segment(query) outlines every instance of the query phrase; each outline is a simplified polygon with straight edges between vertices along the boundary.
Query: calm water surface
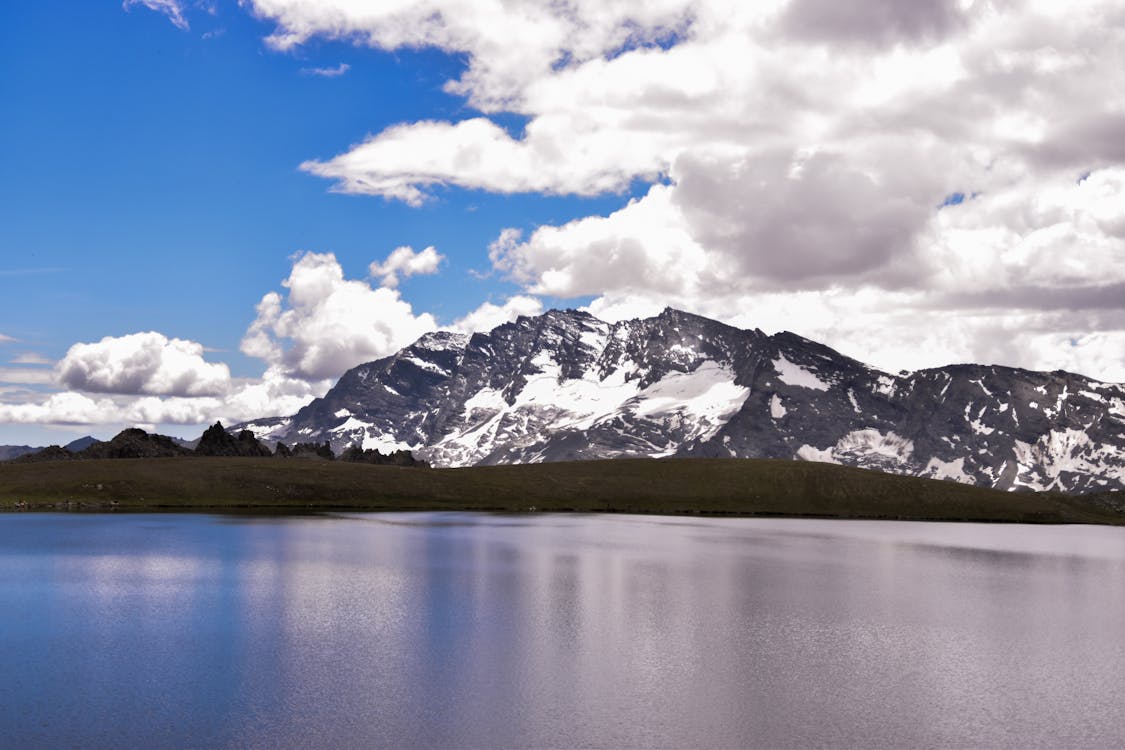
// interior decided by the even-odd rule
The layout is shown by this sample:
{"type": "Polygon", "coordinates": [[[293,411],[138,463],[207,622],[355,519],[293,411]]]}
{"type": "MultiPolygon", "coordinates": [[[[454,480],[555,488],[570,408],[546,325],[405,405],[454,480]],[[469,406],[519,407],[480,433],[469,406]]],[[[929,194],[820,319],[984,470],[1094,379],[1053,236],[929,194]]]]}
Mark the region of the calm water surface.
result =
{"type": "Polygon", "coordinates": [[[252,519],[192,515],[0,515],[0,745],[7,747],[731,747],[1125,747],[1125,529],[805,520],[694,520],[630,516],[408,514],[252,519]]]}

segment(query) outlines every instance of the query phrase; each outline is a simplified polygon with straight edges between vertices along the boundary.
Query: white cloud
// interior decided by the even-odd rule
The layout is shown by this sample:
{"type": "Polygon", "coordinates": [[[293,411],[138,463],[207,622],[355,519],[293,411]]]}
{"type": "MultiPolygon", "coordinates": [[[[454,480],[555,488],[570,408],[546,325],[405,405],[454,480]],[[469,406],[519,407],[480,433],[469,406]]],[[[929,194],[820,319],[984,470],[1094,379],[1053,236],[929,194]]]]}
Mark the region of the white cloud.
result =
{"type": "Polygon", "coordinates": [[[189,29],[189,25],[184,15],[184,6],[180,0],[123,0],[122,7],[126,10],[133,6],[139,5],[163,14],[178,28],[185,31],[189,29]]]}
{"type": "Polygon", "coordinates": [[[530,231],[506,230],[490,248],[494,266],[533,295],[594,296],[591,310],[612,315],[655,311],[668,304],[766,329],[789,328],[890,369],[972,360],[1036,367],[1070,367],[1098,377],[1119,378],[1124,357],[1118,344],[1125,317],[1125,147],[1120,136],[1125,120],[1113,94],[1125,87],[1125,9],[1095,0],[1064,3],[938,0],[922,3],[863,0],[844,9],[828,0],[672,0],[660,3],[529,3],[507,10],[501,3],[443,0],[366,6],[339,0],[254,0],[255,11],[278,24],[271,41],[284,49],[321,35],[386,49],[426,45],[467,56],[467,68],[445,87],[482,113],[457,122],[424,121],[394,125],[332,159],[304,163],[304,169],[335,181],[336,189],[417,203],[445,186],[503,193],[588,194],[621,191],[637,180],[654,182],[646,194],[612,213],[530,231]],[[527,118],[522,132],[503,129],[488,116],[501,109],[527,118]]]}
{"type": "Polygon", "coordinates": [[[52,365],[56,363],[53,360],[38,353],[32,352],[22,352],[9,361],[13,364],[28,365],[52,365]]]}
{"type": "Polygon", "coordinates": [[[74,344],[56,367],[59,384],[71,389],[90,392],[135,395],[212,396],[224,394],[230,388],[230,370],[225,364],[208,362],[203,359],[203,346],[195,342],[168,337],[156,332],[146,332],[117,337],[106,337],[95,343],[74,344]]]}
{"type": "Polygon", "coordinates": [[[209,362],[203,359],[204,345],[152,332],[107,337],[96,343],[74,344],[55,368],[60,384],[66,388],[109,394],[164,396],[216,396],[224,394],[231,386],[231,371],[225,364],[209,362]]]}
{"type": "Polygon", "coordinates": [[[4,334],[0,334],[0,344],[11,343],[15,342],[18,340],[4,334]]]}
{"type": "Polygon", "coordinates": [[[324,67],[302,68],[301,71],[303,74],[329,78],[342,76],[350,70],[351,66],[346,63],[341,63],[334,67],[324,67]]]}
{"type": "Polygon", "coordinates": [[[39,385],[54,384],[56,375],[51,371],[38,368],[6,367],[0,367],[0,383],[30,385],[39,385]]]}
{"type": "Polygon", "coordinates": [[[516,295],[511,297],[501,306],[487,301],[454,323],[451,328],[465,333],[486,332],[502,324],[513,321],[521,316],[533,316],[541,314],[543,310],[542,302],[536,298],[524,295],[516,295]]]}
{"type": "Polygon", "coordinates": [[[370,276],[380,279],[383,286],[393,288],[398,286],[400,276],[404,278],[416,275],[422,275],[433,274],[437,272],[441,262],[445,260],[444,256],[440,254],[431,246],[425,248],[419,252],[415,252],[410,246],[402,246],[395,249],[382,263],[376,262],[371,263],[369,269],[370,276]]]}
{"type": "Polygon", "coordinates": [[[311,381],[338,377],[349,368],[390,354],[439,326],[430,314],[415,315],[410,305],[401,298],[397,290],[387,287],[374,288],[365,281],[345,279],[342,269],[333,254],[306,253],[295,261],[289,277],[281,284],[288,290],[286,295],[276,292],[266,294],[257,307],[257,316],[244,337],[241,348],[244,354],[262,359],[286,377],[311,381]]]}

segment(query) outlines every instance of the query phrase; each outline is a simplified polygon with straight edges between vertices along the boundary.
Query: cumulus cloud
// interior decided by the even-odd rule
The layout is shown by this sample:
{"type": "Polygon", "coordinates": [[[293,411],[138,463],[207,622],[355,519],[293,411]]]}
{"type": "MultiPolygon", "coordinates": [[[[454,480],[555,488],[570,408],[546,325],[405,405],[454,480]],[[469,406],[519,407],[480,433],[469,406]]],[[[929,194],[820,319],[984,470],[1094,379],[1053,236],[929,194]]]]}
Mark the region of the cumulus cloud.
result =
{"type": "Polygon", "coordinates": [[[437,272],[441,262],[446,258],[438,253],[432,245],[416,253],[410,246],[402,246],[397,248],[382,262],[373,262],[369,268],[370,275],[380,279],[383,286],[392,288],[397,287],[400,277],[404,278],[415,275],[433,274],[437,272]]]}
{"type": "Polygon", "coordinates": [[[334,254],[305,253],[296,260],[289,276],[282,284],[287,293],[269,292],[257,305],[257,315],[241,344],[242,353],[264,360],[279,373],[298,380],[316,381],[337,377],[349,368],[390,354],[439,326],[430,314],[415,315],[410,304],[403,300],[397,290],[385,286],[374,288],[365,281],[346,279],[334,254]]]}
{"type": "Polygon", "coordinates": [[[1125,122],[1112,94],[1125,86],[1125,13],[1114,3],[1086,0],[1071,3],[861,0],[846,6],[826,0],[669,0],[657,3],[529,3],[505,10],[501,3],[439,0],[373,9],[339,0],[253,0],[254,11],[277,24],[271,42],[283,50],[320,35],[385,49],[427,45],[466,57],[464,73],[445,87],[481,113],[453,122],[423,121],[392,126],[332,159],[306,162],[302,168],[334,181],[336,189],[419,204],[438,188],[585,195],[625,190],[637,180],[652,182],[648,192],[607,215],[501,234],[489,249],[495,268],[533,295],[595,298],[589,309],[613,316],[658,310],[668,303],[761,328],[788,327],[891,369],[974,359],[1035,367],[1069,367],[1104,377],[1120,377],[1125,275],[1125,153],[1120,136],[1125,122]],[[502,109],[526,118],[520,132],[500,127],[489,115],[502,109]]]}
{"type": "Polygon", "coordinates": [[[73,345],[55,367],[60,384],[73,390],[114,394],[180,396],[184,397],[221,395],[230,388],[230,370],[225,364],[206,362],[203,357],[203,346],[196,342],[167,337],[157,332],[146,332],[117,337],[106,337],[96,343],[81,343],[73,345]]]}
{"type": "Polygon", "coordinates": [[[184,15],[184,6],[180,0],[123,0],[122,7],[126,10],[133,6],[139,5],[167,16],[172,23],[178,28],[185,31],[189,29],[189,25],[184,15]]]}
{"type": "Polygon", "coordinates": [[[455,322],[451,328],[465,333],[486,332],[500,325],[513,321],[521,316],[534,316],[543,313],[543,303],[536,298],[525,295],[516,295],[511,297],[501,305],[497,305],[491,302],[485,302],[477,308],[455,322]]]}

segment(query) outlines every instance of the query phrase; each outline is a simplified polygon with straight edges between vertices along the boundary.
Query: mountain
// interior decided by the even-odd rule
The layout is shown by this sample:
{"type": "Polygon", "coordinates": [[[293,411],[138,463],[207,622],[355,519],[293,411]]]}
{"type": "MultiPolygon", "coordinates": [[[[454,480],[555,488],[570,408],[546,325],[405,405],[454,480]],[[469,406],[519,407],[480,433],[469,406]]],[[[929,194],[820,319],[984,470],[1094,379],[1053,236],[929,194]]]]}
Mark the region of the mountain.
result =
{"type": "Polygon", "coordinates": [[[101,441],[91,436],[85,436],[74,440],[64,446],[65,449],[74,453],[77,453],[101,441]]]}
{"type": "Polygon", "coordinates": [[[0,447],[0,461],[5,461],[14,459],[24,455],[31,454],[42,449],[38,447],[26,446],[15,446],[5,445],[0,447]]]}
{"type": "Polygon", "coordinates": [[[268,441],[329,441],[338,452],[353,444],[386,452],[405,448],[436,466],[541,462],[634,456],[757,457],[823,461],[1004,489],[1032,488],[1079,492],[1125,489],[1125,387],[1061,371],[1047,373],[997,366],[962,364],[898,374],[885,373],[790,332],[768,336],[671,309],[651,318],[609,324],[581,311],[552,311],[469,336],[450,332],[430,333],[394,355],[350,369],[328,393],[292,415],[237,425],[268,441]]]}
{"type": "MultiPolygon", "coordinates": [[[[35,454],[45,450],[44,447],[20,446],[0,446],[0,461],[12,460],[27,455],[35,454]]],[[[85,436],[72,441],[65,446],[66,450],[72,453],[77,453],[94,444],[100,441],[90,436],[85,436]]]]}

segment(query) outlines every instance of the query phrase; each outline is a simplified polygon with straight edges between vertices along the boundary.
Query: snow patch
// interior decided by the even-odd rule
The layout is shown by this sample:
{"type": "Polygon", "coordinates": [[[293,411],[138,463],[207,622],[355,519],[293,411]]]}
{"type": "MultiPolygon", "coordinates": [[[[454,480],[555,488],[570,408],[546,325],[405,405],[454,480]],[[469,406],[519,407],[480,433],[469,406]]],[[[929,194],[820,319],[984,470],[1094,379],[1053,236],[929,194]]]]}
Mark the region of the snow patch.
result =
{"type": "Polygon", "coordinates": [[[423,370],[447,377],[452,373],[434,363],[412,356],[405,356],[400,358],[400,361],[408,362],[423,370]]]}
{"type": "Polygon", "coordinates": [[[966,483],[973,483],[973,478],[964,471],[964,456],[948,463],[936,457],[932,457],[920,475],[936,479],[951,480],[966,483]]]}
{"type": "Polygon", "coordinates": [[[780,355],[778,359],[773,361],[773,365],[781,381],[789,385],[808,388],[814,390],[825,391],[829,390],[830,384],[822,380],[814,373],[780,355]]]}
{"type": "Polygon", "coordinates": [[[876,392],[889,397],[893,397],[897,387],[897,383],[893,377],[885,375],[880,375],[877,379],[874,389],[876,392]]]}
{"type": "Polygon", "coordinates": [[[471,338],[469,334],[449,331],[438,331],[425,334],[413,344],[413,348],[425,349],[431,351],[463,351],[471,338]]]}
{"type": "Polygon", "coordinates": [[[786,415],[787,411],[778,395],[774,394],[771,398],[770,403],[770,411],[772,419],[781,419],[786,415]]]}
{"type": "Polygon", "coordinates": [[[802,460],[816,462],[839,464],[840,462],[835,459],[832,448],[820,449],[815,448],[806,444],[797,449],[796,457],[802,460]]]}
{"type": "Polygon", "coordinates": [[[395,440],[388,436],[378,435],[376,436],[366,436],[363,440],[361,446],[363,450],[375,450],[385,454],[389,454],[399,450],[416,451],[422,446],[417,445],[413,445],[395,440]]]}
{"type": "MultiPolygon", "coordinates": [[[[710,439],[742,407],[751,389],[734,384],[735,373],[727,366],[707,359],[690,372],[674,371],[642,390],[638,379],[620,367],[602,378],[594,366],[577,378],[563,378],[560,365],[546,351],[540,352],[529,362],[540,370],[527,376],[525,385],[509,405],[498,390],[482,389],[465,402],[463,427],[442,439],[429,454],[446,465],[474,464],[498,448],[531,447],[550,433],[587,430],[605,423],[647,421],[659,423],[662,429],[675,428],[677,441],[652,447],[651,455],[672,455],[683,442],[710,439]]],[[[634,432],[630,438],[640,439],[634,432]]]]}
{"type": "Polygon", "coordinates": [[[996,430],[993,428],[985,425],[979,419],[970,421],[970,425],[974,433],[984,435],[990,435],[996,430]]]}
{"type": "Polygon", "coordinates": [[[870,466],[900,470],[906,467],[912,456],[914,448],[913,442],[890,431],[885,434],[873,428],[851,431],[839,439],[835,445],[825,449],[819,449],[803,444],[797,452],[797,457],[805,460],[838,463],[845,463],[842,459],[847,458],[846,464],[861,466],[870,466]]]}
{"type": "Polygon", "coordinates": [[[890,431],[885,434],[875,429],[870,428],[849,432],[838,441],[834,449],[836,455],[845,454],[874,457],[879,456],[902,462],[909,460],[914,450],[913,442],[890,431]]]}
{"type": "Polygon", "coordinates": [[[348,416],[350,417],[342,424],[330,430],[330,432],[337,433],[342,433],[356,431],[360,430],[365,431],[372,426],[370,423],[364,422],[352,416],[348,416]]]}
{"type": "Polygon", "coordinates": [[[1049,431],[1033,444],[1014,440],[1015,456],[1018,466],[1015,484],[1036,489],[1062,489],[1059,477],[1062,472],[1067,472],[1096,475],[1103,478],[1125,482],[1125,457],[1119,448],[1111,445],[1094,443],[1084,431],[1069,428],[1049,431]]]}
{"type": "Polygon", "coordinates": [[[345,408],[339,410],[334,413],[334,416],[338,418],[342,418],[351,416],[351,412],[345,408]]]}

